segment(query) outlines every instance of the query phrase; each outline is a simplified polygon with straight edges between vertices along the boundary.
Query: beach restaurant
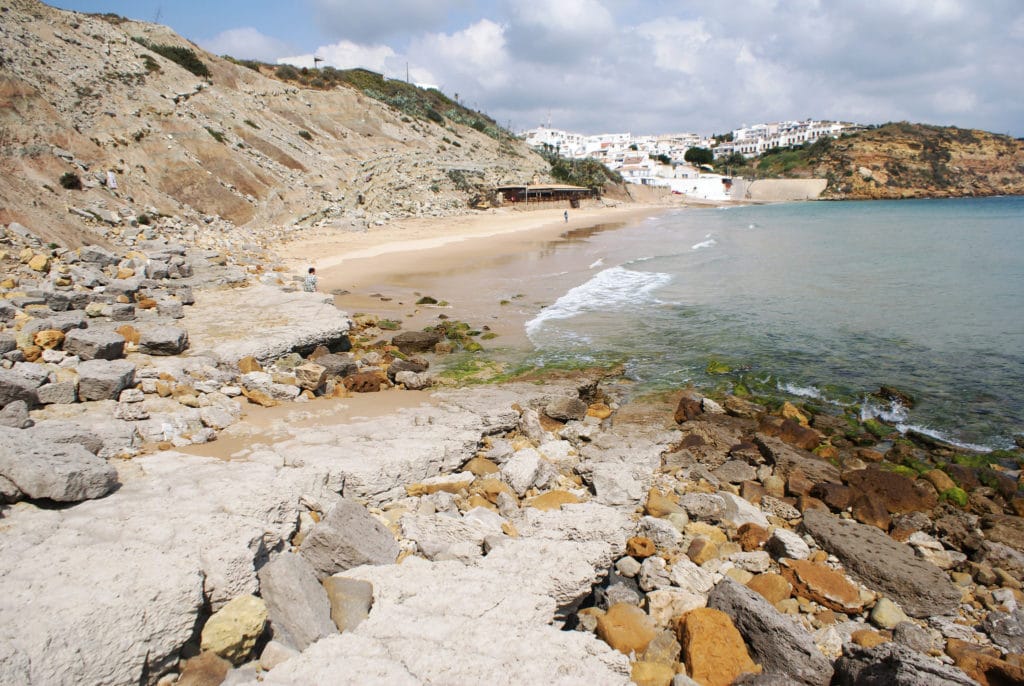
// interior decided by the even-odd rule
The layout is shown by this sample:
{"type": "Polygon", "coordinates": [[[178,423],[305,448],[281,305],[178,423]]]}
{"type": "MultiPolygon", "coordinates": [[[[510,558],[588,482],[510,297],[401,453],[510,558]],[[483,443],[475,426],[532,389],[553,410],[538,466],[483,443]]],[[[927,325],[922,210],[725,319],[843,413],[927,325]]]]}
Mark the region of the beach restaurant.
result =
{"type": "Polygon", "coordinates": [[[544,204],[568,203],[570,207],[578,208],[582,200],[598,196],[597,190],[569,185],[532,185],[512,185],[498,186],[496,190],[499,194],[499,204],[506,202],[516,204],[523,203],[527,205],[544,204]]]}

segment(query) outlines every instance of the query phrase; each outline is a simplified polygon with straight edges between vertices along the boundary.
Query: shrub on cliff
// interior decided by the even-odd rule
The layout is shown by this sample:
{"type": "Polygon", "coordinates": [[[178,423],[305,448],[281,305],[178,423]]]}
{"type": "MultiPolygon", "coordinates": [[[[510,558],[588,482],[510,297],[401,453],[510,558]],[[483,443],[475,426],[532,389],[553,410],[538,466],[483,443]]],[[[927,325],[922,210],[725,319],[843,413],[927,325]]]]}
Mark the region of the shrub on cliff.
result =
{"type": "Polygon", "coordinates": [[[193,50],[180,46],[157,44],[140,37],[132,37],[135,42],[152,51],[181,66],[193,74],[202,78],[209,78],[211,74],[210,70],[199,58],[193,50]]]}

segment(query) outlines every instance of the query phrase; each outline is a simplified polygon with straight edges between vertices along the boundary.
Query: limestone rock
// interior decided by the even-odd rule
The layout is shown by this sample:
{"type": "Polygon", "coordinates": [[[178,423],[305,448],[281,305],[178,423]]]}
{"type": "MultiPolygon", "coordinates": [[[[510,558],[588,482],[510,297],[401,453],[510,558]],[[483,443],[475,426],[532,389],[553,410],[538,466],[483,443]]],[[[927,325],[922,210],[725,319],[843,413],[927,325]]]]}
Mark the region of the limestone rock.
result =
{"type": "Polygon", "coordinates": [[[325,518],[316,525],[300,546],[299,552],[310,564],[320,579],[363,564],[388,564],[396,561],[399,551],[398,546],[391,533],[361,505],[345,498],[339,500],[325,518]]]}
{"type": "Polygon", "coordinates": [[[587,410],[587,404],[577,397],[559,396],[547,404],[544,409],[544,413],[550,418],[561,421],[581,420],[586,416],[587,410]]]}
{"type": "Polygon", "coordinates": [[[178,355],[189,347],[189,338],[186,330],[180,327],[166,326],[148,326],[140,329],[140,337],[138,344],[139,352],[146,354],[160,356],[178,355]]]}
{"type": "Polygon", "coordinates": [[[69,331],[64,341],[64,350],[70,354],[76,355],[83,360],[91,360],[96,359],[113,360],[122,357],[124,353],[125,338],[114,331],[105,331],[97,329],[78,329],[69,331]]]}
{"type": "Polygon", "coordinates": [[[59,502],[73,502],[106,496],[118,485],[116,470],[80,445],[41,441],[16,429],[0,427],[0,474],[10,481],[28,498],[53,500],[59,502]]]}
{"type": "Polygon", "coordinates": [[[891,642],[882,644],[873,648],[864,648],[851,642],[844,645],[843,654],[835,663],[835,678],[833,683],[839,686],[868,686],[874,684],[885,684],[893,686],[978,686],[977,682],[955,667],[945,665],[933,659],[891,642]]]}
{"type": "Polygon", "coordinates": [[[317,580],[314,569],[302,556],[286,552],[279,555],[263,567],[259,572],[260,592],[266,603],[274,639],[298,650],[304,650],[312,643],[337,631],[330,615],[330,605],[326,591],[317,580]]]}
{"type": "Polygon", "coordinates": [[[904,612],[893,602],[889,598],[881,597],[875,604],[870,613],[869,618],[872,624],[883,629],[892,630],[898,625],[902,623],[908,622],[908,618],[904,612]]]}
{"type": "Polygon", "coordinates": [[[848,520],[841,520],[824,511],[808,510],[804,512],[803,526],[822,548],[838,557],[849,574],[868,587],[893,599],[912,617],[951,614],[959,607],[961,595],[943,572],[933,565],[917,557],[909,546],[896,542],[877,529],[848,520]]]}
{"type": "Polygon", "coordinates": [[[16,400],[22,400],[32,407],[38,404],[37,391],[43,380],[35,380],[17,371],[0,368],[0,406],[4,406],[16,400]]]}
{"type": "Polygon", "coordinates": [[[0,411],[0,426],[18,429],[28,428],[33,425],[33,421],[30,417],[28,405],[24,400],[16,400],[3,407],[0,411]]]}
{"type": "Polygon", "coordinates": [[[268,615],[266,605],[262,599],[251,595],[244,595],[233,599],[211,616],[202,629],[200,646],[203,651],[210,651],[235,664],[239,664],[250,655],[267,622],[268,615]]]}
{"type": "Polygon", "coordinates": [[[815,686],[825,686],[831,682],[832,667],[828,659],[817,649],[810,634],[790,618],[780,613],[760,595],[730,580],[723,580],[715,586],[708,599],[708,606],[722,611],[730,617],[749,647],[753,659],[762,665],[766,673],[783,675],[795,682],[815,686]]]}
{"type": "Polygon", "coordinates": [[[78,387],[78,395],[81,400],[98,400],[117,399],[121,391],[133,383],[136,369],[135,365],[125,360],[110,360],[96,359],[81,362],[78,367],[79,380],[78,387]]]}
{"type": "Polygon", "coordinates": [[[337,627],[338,631],[343,633],[354,629],[367,618],[373,603],[373,588],[371,583],[363,580],[346,578],[341,576],[332,576],[322,580],[329,599],[331,610],[331,617],[337,627]]]}

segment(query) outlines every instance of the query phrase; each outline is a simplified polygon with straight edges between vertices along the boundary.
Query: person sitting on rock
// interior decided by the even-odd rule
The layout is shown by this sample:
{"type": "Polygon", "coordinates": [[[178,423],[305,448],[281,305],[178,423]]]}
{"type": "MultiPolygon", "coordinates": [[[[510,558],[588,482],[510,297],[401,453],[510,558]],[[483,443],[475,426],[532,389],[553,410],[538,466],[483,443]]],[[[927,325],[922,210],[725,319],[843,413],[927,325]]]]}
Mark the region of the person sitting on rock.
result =
{"type": "Polygon", "coordinates": [[[317,291],[317,285],[318,279],[316,273],[315,267],[309,267],[307,276],[305,278],[303,284],[303,290],[307,292],[313,292],[317,291]]]}

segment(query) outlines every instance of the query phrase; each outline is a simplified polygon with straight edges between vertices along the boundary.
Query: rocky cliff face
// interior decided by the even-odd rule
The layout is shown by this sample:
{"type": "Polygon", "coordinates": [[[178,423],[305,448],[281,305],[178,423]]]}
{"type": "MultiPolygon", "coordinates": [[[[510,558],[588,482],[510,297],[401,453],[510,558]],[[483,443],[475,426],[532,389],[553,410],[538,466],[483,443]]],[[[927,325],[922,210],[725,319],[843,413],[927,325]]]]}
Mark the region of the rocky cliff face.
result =
{"type": "Polygon", "coordinates": [[[1011,137],[975,130],[897,123],[827,142],[817,152],[812,163],[813,175],[829,179],[829,184],[824,196],[836,199],[882,199],[977,196],[1005,194],[1024,194],[1024,142],[1011,137]]]}
{"type": "Polygon", "coordinates": [[[305,90],[204,52],[163,26],[57,10],[34,0],[9,0],[0,16],[0,223],[20,222],[49,241],[73,246],[96,241],[113,229],[92,214],[168,214],[198,221],[215,217],[250,228],[330,224],[357,229],[398,216],[437,216],[462,211],[490,186],[546,177],[548,165],[517,140],[496,140],[462,124],[411,118],[346,86],[327,90],[305,90]],[[146,46],[176,46],[193,51],[210,73],[201,78],[146,46]],[[83,189],[67,189],[59,182],[65,174],[80,176],[83,189]],[[107,187],[107,171],[113,171],[117,189],[107,187]],[[87,209],[85,217],[69,212],[69,208],[87,209]]]}

